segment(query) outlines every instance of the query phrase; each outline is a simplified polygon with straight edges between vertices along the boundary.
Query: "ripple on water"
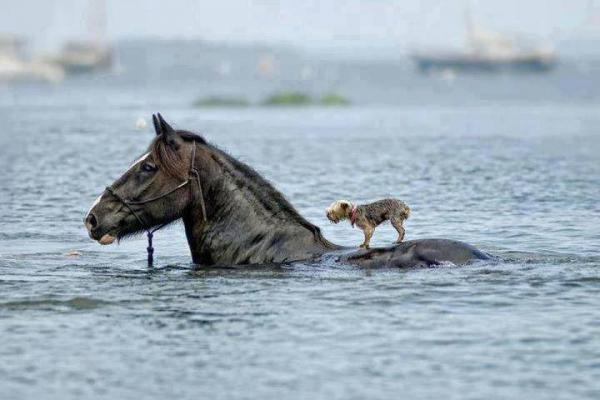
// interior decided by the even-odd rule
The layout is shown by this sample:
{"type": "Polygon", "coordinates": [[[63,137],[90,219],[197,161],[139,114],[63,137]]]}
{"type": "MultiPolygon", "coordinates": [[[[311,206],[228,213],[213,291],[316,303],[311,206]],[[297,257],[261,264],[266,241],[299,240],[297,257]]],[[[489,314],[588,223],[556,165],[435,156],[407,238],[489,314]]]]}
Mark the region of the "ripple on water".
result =
{"type": "Polygon", "coordinates": [[[17,301],[0,302],[0,310],[11,311],[27,310],[28,311],[69,311],[90,310],[109,305],[108,302],[98,299],[87,297],[74,297],[72,298],[63,300],[54,298],[43,298],[16,300],[17,301]]]}

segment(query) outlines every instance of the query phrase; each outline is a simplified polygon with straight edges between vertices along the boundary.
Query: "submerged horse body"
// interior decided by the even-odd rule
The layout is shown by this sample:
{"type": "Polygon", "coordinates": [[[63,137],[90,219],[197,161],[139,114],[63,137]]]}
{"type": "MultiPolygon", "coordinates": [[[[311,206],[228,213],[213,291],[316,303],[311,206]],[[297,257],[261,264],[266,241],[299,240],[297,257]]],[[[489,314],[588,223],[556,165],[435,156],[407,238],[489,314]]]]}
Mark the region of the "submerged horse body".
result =
{"type": "MultiPolygon", "coordinates": [[[[316,259],[326,253],[344,249],[324,239],[319,228],[302,217],[280,192],[250,167],[205,141],[202,137],[188,131],[173,129],[159,114],[153,118],[156,135],[146,154],[132,165],[125,173],[103,192],[85,217],[85,224],[91,238],[105,244],[144,231],[149,232],[182,218],[194,263],[205,265],[234,265],[283,263],[316,259]]],[[[340,260],[347,263],[370,266],[405,266],[428,265],[447,261],[458,264],[474,259],[487,258],[485,254],[464,243],[440,239],[421,239],[390,247],[360,251],[340,256],[340,260]]]]}

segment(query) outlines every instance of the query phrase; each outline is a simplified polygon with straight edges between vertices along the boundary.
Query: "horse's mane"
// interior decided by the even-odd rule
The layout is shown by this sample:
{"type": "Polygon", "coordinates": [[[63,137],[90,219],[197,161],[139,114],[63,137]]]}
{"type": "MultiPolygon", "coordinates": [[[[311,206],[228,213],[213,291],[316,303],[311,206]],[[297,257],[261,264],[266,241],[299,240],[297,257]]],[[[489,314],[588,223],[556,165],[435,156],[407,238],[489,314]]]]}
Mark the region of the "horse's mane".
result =
{"type": "MultiPolygon", "coordinates": [[[[168,175],[178,179],[185,179],[185,178],[189,172],[190,165],[187,165],[185,159],[181,157],[180,153],[176,151],[173,151],[172,147],[165,143],[162,136],[157,136],[152,142],[149,147],[149,152],[152,154],[155,161],[168,175]]],[[[201,136],[188,131],[178,130],[177,132],[181,138],[187,141],[193,141],[205,145],[208,143],[201,136]]]]}
{"type": "MultiPolygon", "coordinates": [[[[310,222],[300,215],[290,202],[270,183],[251,167],[206,141],[202,136],[186,130],[176,130],[177,134],[184,140],[194,142],[204,146],[218,156],[213,158],[237,183],[249,190],[265,209],[275,214],[284,213],[286,219],[294,221],[312,232],[316,238],[324,242],[329,243],[321,236],[320,228],[310,222]],[[225,164],[220,158],[226,160],[225,164]],[[230,165],[235,169],[231,170],[230,165]]],[[[180,155],[164,142],[161,137],[156,137],[149,147],[158,165],[171,175],[180,179],[185,179],[190,167],[180,155]]]]}

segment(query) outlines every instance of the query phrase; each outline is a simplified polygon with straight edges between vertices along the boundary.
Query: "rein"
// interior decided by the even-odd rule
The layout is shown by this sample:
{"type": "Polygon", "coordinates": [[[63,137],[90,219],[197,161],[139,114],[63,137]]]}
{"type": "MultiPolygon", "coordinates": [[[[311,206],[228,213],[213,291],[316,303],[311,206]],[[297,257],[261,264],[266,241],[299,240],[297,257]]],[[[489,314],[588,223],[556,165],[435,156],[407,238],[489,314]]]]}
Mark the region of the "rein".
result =
{"type": "Polygon", "coordinates": [[[153,256],[154,250],[152,242],[153,234],[160,229],[167,225],[167,223],[162,224],[157,226],[152,229],[150,225],[145,223],[139,214],[134,210],[133,206],[146,204],[165,198],[165,197],[190,184],[190,194],[192,189],[191,185],[192,179],[191,175],[194,175],[198,187],[200,198],[200,202],[202,214],[202,218],[206,221],[206,212],[204,198],[199,173],[195,166],[196,144],[195,141],[192,145],[191,163],[188,178],[183,182],[177,186],[166,192],[157,196],[148,199],[136,201],[128,200],[124,198],[116,192],[112,186],[106,187],[106,190],[127,208],[130,213],[134,216],[146,232],[148,241],[147,253],[148,267],[153,267],[153,256]]]}

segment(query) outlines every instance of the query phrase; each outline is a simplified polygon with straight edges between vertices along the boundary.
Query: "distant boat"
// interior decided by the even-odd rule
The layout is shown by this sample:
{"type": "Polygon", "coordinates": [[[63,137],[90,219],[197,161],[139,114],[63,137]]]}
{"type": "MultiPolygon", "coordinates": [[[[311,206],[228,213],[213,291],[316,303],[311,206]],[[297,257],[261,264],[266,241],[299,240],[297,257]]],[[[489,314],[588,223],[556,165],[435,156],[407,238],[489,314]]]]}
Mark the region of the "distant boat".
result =
{"type": "Polygon", "coordinates": [[[554,68],[556,64],[556,57],[552,53],[532,52],[521,52],[501,57],[493,54],[483,54],[467,52],[459,52],[453,53],[449,52],[447,53],[414,54],[413,58],[422,72],[427,72],[435,70],[482,71],[494,72],[495,71],[511,70],[518,71],[543,72],[548,71],[554,68]]]}
{"type": "Polygon", "coordinates": [[[29,60],[25,58],[24,53],[25,41],[19,37],[3,35],[0,38],[0,83],[37,82],[45,82],[56,83],[61,81],[64,77],[64,72],[61,67],[49,62],[34,60],[29,60]]]}
{"type": "Polygon", "coordinates": [[[84,39],[69,41],[63,46],[61,51],[54,61],[63,67],[66,73],[70,75],[79,74],[85,74],[109,71],[112,69],[114,62],[114,51],[106,39],[106,0],[89,0],[87,22],[89,34],[89,39],[84,39]]]}
{"type": "Polygon", "coordinates": [[[56,59],[56,62],[63,67],[66,73],[71,75],[76,74],[93,73],[111,70],[113,63],[113,52],[112,48],[99,42],[89,41],[72,41],[65,44],[60,54],[56,59]]]}
{"type": "Polygon", "coordinates": [[[469,46],[468,50],[463,51],[415,52],[412,57],[420,71],[425,72],[440,70],[493,72],[498,71],[509,71],[542,72],[549,71],[557,65],[557,57],[553,47],[546,45],[529,45],[523,42],[519,42],[507,38],[483,28],[473,23],[468,8],[466,14],[469,46]]]}

